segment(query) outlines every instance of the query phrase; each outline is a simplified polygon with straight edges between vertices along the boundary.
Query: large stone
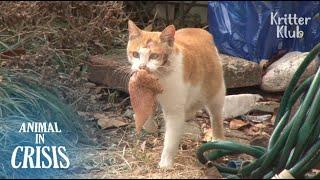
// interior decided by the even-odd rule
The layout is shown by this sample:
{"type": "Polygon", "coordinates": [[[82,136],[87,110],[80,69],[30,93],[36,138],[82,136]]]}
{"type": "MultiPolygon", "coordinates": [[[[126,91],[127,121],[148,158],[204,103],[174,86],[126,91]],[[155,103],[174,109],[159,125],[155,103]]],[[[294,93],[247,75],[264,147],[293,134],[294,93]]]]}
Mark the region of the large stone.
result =
{"type": "Polygon", "coordinates": [[[255,109],[257,105],[255,104],[263,97],[258,94],[240,94],[238,95],[230,95],[226,96],[224,105],[223,118],[226,119],[233,118],[247,113],[255,109]]]}
{"type": "MultiPolygon", "coordinates": [[[[289,84],[294,74],[306,56],[307,56],[308,52],[304,52],[304,53],[296,51],[288,53],[287,54],[269,66],[265,75],[263,76],[262,81],[261,88],[266,91],[271,92],[281,92],[285,91],[285,90],[289,84]]],[[[300,80],[300,82],[315,73],[317,69],[319,66],[319,61],[313,61],[307,68],[305,72],[303,74],[300,80]]]]}
{"type": "Polygon", "coordinates": [[[262,76],[262,70],[261,65],[260,67],[258,63],[253,62],[240,58],[222,54],[220,54],[222,61],[226,86],[228,88],[232,88],[245,87],[259,85],[261,84],[262,76]]]}
{"type": "Polygon", "coordinates": [[[257,102],[256,104],[256,108],[255,106],[254,110],[257,110],[265,112],[273,113],[275,110],[275,109],[279,108],[280,104],[280,103],[272,101],[268,101],[266,102],[257,102]]]}
{"type": "MultiPolygon", "coordinates": [[[[128,92],[127,86],[130,74],[130,64],[128,63],[126,54],[125,50],[119,50],[119,52],[106,56],[93,56],[89,57],[89,81],[93,82],[100,85],[105,85],[111,88],[117,89],[123,91],[128,92]]],[[[221,57],[224,71],[224,75],[227,88],[233,88],[260,85],[261,81],[262,72],[262,68],[256,63],[248,61],[244,59],[221,54],[221,57]]]]}

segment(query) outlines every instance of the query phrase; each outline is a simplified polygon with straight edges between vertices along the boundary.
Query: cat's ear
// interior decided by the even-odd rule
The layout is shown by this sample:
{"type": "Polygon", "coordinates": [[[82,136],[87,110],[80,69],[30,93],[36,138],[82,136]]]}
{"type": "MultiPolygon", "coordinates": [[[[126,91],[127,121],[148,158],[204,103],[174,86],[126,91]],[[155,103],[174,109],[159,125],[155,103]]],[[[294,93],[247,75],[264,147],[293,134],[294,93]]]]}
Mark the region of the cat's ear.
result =
{"type": "Polygon", "coordinates": [[[132,39],[136,37],[140,36],[141,32],[141,29],[138,28],[133,21],[129,20],[128,23],[128,29],[129,35],[129,39],[132,39]]]}
{"type": "Polygon", "coordinates": [[[175,26],[174,25],[170,25],[166,27],[161,33],[160,38],[162,42],[166,42],[171,46],[173,45],[174,41],[175,30],[175,26]]]}

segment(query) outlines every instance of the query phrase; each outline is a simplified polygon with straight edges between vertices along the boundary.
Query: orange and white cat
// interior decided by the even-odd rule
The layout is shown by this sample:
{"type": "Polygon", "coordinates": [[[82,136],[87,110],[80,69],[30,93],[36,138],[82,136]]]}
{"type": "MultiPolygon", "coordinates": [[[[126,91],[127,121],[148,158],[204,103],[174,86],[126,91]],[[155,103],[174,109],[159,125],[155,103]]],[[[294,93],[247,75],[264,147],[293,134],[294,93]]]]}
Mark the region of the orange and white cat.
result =
{"type": "Polygon", "coordinates": [[[143,68],[147,69],[159,78],[160,83],[164,89],[163,93],[157,96],[157,100],[161,107],[164,114],[165,126],[165,134],[164,147],[159,164],[160,168],[172,168],[181,137],[184,133],[184,125],[186,120],[193,118],[196,112],[205,107],[209,114],[214,137],[216,139],[223,139],[224,135],[222,114],[225,96],[225,86],[222,66],[217,49],[214,44],[211,34],[202,29],[196,28],[189,28],[181,29],[176,31],[173,25],[168,26],[161,32],[150,32],[139,29],[130,19],[128,23],[129,39],[127,49],[127,53],[128,59],[131,64],[132,71],[136,71],[143,68]]]}

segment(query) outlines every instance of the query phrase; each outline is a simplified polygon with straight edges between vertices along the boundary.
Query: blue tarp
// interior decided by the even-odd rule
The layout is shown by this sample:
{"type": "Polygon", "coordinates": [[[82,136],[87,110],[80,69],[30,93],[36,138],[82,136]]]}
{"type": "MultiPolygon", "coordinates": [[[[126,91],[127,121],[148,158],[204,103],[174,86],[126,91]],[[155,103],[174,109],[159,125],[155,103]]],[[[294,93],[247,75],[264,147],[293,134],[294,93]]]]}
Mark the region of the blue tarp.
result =
{"type": "MultiPolygon", "coordinates": [[[[233,2],[227,1],[221,1],[217,2],[209,2],[208,7],[208,18],[209,30],[213,35],[216,45],[220,52],[234,56],[243,58],[251,61],[258,62],[262,59],[269,59],[280,50],[295,51],[310,51],[316,44],[320,42],[320,1],[282,2],[274,1],[270,2],[262,1],[258,2],[244,1],[233,2]],[[277,36],[277,26],[274,21],[272,26],[270,20],[278,20],[278,17],[290,17],[289,13],[293,17],[295,13],[297,18],[303,17],[312,18],[305,25],[298,25],[299,30],[304,32],[303,38],[284,38],[284,33],[279,34],[279,39],[277,36]],[[276,16],[272,19],[271,13],[276,16]]],[[[293,25],[288,24],[287,27],[289,32],[296,31],[297,25],[293,24],[293,25]]],[[[283,19],[278,28],[285,25],[283,19]]],[[[280,32],[284,32],[282,28],[280,32]]]]}

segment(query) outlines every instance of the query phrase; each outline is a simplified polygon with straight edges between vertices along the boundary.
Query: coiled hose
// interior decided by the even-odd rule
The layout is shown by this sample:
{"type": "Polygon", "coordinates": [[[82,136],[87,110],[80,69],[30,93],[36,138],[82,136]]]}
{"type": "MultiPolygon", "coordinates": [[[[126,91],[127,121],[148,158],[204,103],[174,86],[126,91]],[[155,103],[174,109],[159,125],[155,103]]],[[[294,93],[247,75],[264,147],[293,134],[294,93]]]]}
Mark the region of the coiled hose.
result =
{"type": "Polygon", "coordinates": [[[229,175],[228,178],[264,178],[269,179],[286,170],[295,178],[303,178],[308,171],[320,162],[320,72],[319,67],[316,74],[306,79],[297,89],[296,86],[301,76],[308,66],[320,52],[320,42],[311,51],[306,57],[297,70],[294,75],[282,98],[277,116],[275,122],[276,127],[272,134],[267,148],[241,144],[229,141],[219,141],[207,142],[200,147],[197,152],[197,157],[202,164],[213,165],[222,173],[229,175]],[[244,153],[250,155],[256,158],[253,162],[236,169],[223,166],[213,162],[215,160],[221,157],[233,154],[241,154],[244,153]],[[300,96],[302,103],[290,120],[291,109],[300,96]]]}

